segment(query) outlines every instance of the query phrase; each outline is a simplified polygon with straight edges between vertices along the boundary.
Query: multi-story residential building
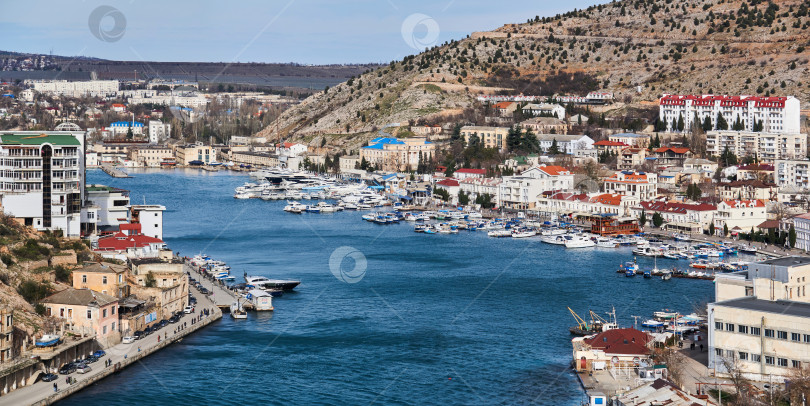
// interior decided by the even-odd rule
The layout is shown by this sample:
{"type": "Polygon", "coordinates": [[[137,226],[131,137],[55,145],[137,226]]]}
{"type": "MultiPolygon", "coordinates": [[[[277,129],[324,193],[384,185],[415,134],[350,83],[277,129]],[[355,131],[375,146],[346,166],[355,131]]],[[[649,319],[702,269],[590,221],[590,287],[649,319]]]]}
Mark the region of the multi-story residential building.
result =
{"type": "Polygon", "coordinates": [[[647,158],[647,149],[634,147],[630,147],[628,148],[624,148],[619,154],[617,160],[617,169],[622,170],[631,170],[644,164],[647,158]]]}
{"type": "Polygon", "coordinates": [[[507,209],[524,210],[534,209],[543,192],[548,191],[563,191],[572,190],[574,186],[574,177],[572,173],[563,167],[542,165],[533,167],[525,171],[518,176],[505,176],[499,187],[499,198],[500,206],[507,209]]]}
{"type": "Polygon", "coordinates": [[[703,203],[693,204],[673,202],[653,201],[644,201],[631,209],[631,215],[636,218],[640,218],[643,211],[646,217],[649,221],[655,213],[659,213],[663,218],[665,222],[664,229],[675,232],[692,233],[701,233],[709,228],[709,226],[713,220],[717,207],[714,205],[703,203]]]}
{"type": "Polygon", "coordinates": [[[707,131],[706,136],[706,154],[720,156],[726,148],[739,157],[753,156],[763,163],[774,163],[778,160],[786,160],[801,159],[807,155],[807,135],[796,133],[769,133],[734,131],[707,131]]]}
{"type": "Polygon", "coordinates": [[[654,154],[656,161],[656,165],[661,166],[677,166],[684,167],[686,160],[690,159],[693,155],[690,149],[685,147],[661,147],[654,150],[654,154]]]}
{"type": "Polygon", "coordinates": [[[93,336],[98,340],[106,345],[112,345],[120,342],[120,336],[118,320],[118,298],[99,292],[95,292],[89,289],[81,289],[69,288],[45,298],[41,302],[46,308],[45,315],[62,319],[67,325],[67,330],[80,335],[93,336]]]}
{"type": "Polygon", "coordinates": [[[72,271],[73,281],[73,288],[78,289],[87,289],[109,295],[119,298],[123,298],[129,295],[126,266],[103,262],[85,264],[82,268],[72,271]]]}
{"type": "Polygon", "coordinates": [[[710,176],[714,174],[719,166],[718,163],[709,160],[698,158],[690,158],[684,160],[682,165],[685,170],[691,170],[696,172],[701,173],[709,174],[710,176]]]}
{"type": "Polygon", "coordinates": [[[737,167],[736,176],[738,180],[756,180],[764,182],[769,182],[773,180],[775,166],[770,164],[759,163],[755,164],[741,165],[737,167]]]}
{"type": "Polygon", "coordinates": [[[501,116],[511,116],[518,107],[518,103],[507,101],[497,103],[492,106],[494,110],[501,116]]]}
{"type": "Polygon", "coordinates": [[[159,205],[132,205],[130,209],[132,223],[140,225],[140,232],[144,235],[158,239],[163,240],[163,213],[166,209],[165,206],[159,205]]]}
{"type": "Polygon", "coordinates": [[[359,155],[354,155],[352,156],[340,156],[339,161],[340,171],[345,172],[355,170],[360,163],[361,159],[359,155]]]}
{"type": "Polygon", "coordinates": [[[603,188],[606,193],[612,193],[633,196],[642,201],[652,200],[657,194],[657,175],[653,173],[620,171],[615,173],[610,177],[605,179],[603,188]]]}
{"type": "Polygon", "coordinates": [[[650,140],[650,136],[641,134],[629,133],[619,133],[617,134],[609,135],[608,138],[609,141],[618,142],[633,147],[637,147],[646,148],[649,144],[650,140]]]}
{"type": "Polygon", "coordinates": [[[584,215],[609,214],[623,216],[629,214],[630,209],[640,202],[636,197],[609,193],[593,193],[587,194],[583,193],[563,192],[544,192],[538,202],[535,210],[542,214],[551,216],[556,215],[584,215]]]}
{"type": "Polygon", "coordinates": [[[806,252],[810,252],[810,213],[803,214],[793,217],[793,223],[796,234],[796,243],[795,248],[803,250],[806,252]]]}
{"type": "Polygon", "coordinates": [[[119,82],[116,80],[104,80],[74,81],[70,82],[66,80],[25,80],[23,84],[29,85],[38,92],[71,97],[83,97],[87,96],[94,97],[115,97],[119,89],[119,82]]]}
{"type": "Polygon", "coordinates": [[[454,171],[453,175],[456,179],[461,180],[472,178],[484,178],[486,175],[486,169],[479,169],[461,168],[454,171]]]}
{"type": "Polygon", "coordinates": [[[422,125],[420,126],[411,126],[410,131],[417,135],[426,136],[437,134],[442,134],[442,127],[439,125],[422,125]]]}
{"type": "Polygon", "coordinates": [[[380,137],[371,141],[368,146],[360,148],[361,155],[368,163],[374,167],[378,167],[384,170],[392,171],[415,170],[418,166],[421,159],[424,163],[431,159],[435,152],[436,147],[435,144],[422,137],[401,138],[380,137]]]}
{"type": "Polygon", "coordinates": [[[731,369],[744,374],[747,378],[762,381],[780,382],[791,377],[796,369],[806,367],[810,361],[810,298],[807,294],[808,280],[810,276],[810,258],[796,256],[771,259],[750,264],[748,270],[720,275],[715,279],[716,302],[708,305],[709,325],[709,368],[717,371],[718,375],[726,375],[731,369]]]}
{"type": "Polygon", "coordinates": [[[764,200],[723,200],[717,206],[717,210],[714,219],[715,234],[720,236],[724,235],[724,226],[730,233],[737,232],[747,232],[758,225],[767,220],[766,206],[764,200]]]}
{"type": "Polygon", "coordinates": [[[89,231],[89,233],[93,233],[97,232],[101,233],[118,231],[121,224],[125,224],[129,222],[129,206],[130,204],[129,191],[127,190],[96,184],[86,186],[86,202],[85,206],[92,206],[96,208],[97,215],[95,217],[95,230],[89,231]]]}
{"type": "Polygon", "coordinates": [[[139,136],[143,135],[143,131],[144,127],[143,123],[138,122],[134,121],[131,122],[127,121],[118,121],[112,123],[107,127],[107,131],[109,131],[115,138],[126,136],[131,131],[133,136],[139,136]]]}
{"type": "Polygon", "coordinates": [[[459,181],[459,186],[460,190],[470,195],[471,201],[474,201],[478,196],[489,195],[492,202],[497,206],[499,206],[499,187],[503,180],[499,178],[468,177],[459,181]]]}
{"type": "Polygon", "coordinates": [[[623,149],[630,146],[622,142],[619,142],[607,140],[601,140],[594,143],[593,146],[597,149],[598,153],[602,153],[607,152],[614,154],[618,154],[623,149]]]}
{"type": "Polygon", "coordinates": [[[14,310],[12,306],[7,304],[0,304],[0,364],[12,360],[17,355],[18,355],[13,342],[14,324],[14,310]]]}
{"type": "Polygon", "coordinates": [[[664,94],[659,103],[659,117],[667,126],[667,131],[678,131],[672,125],[683,118],[684,124],[684,132],[689,130],[696,116],[701,125],[707,117],[712,121],[712,129],[717,129],[717,122],[718,116],[722,116],[730,128],[738,119],[744,126],[744,131],[753,132],[755,124],[762,124],[764,133],[787,134],[796,134],[800,132],[800,101],[793,96],[779,97],[735,96],[703,95],[676,95],[664,94]]]}
{"type": "MultiPolygon", "coordinates": [[[[268,152],[242,151],[232,151],[230,155],[230,160],[235,164],[240,165],[238,164],[265,167],[278,167],[281,161],[278,155],[268,152]]],[[[292,169],[298,169],[297,165],[296,167],[292,169]]]]}
{"type": "Polygon", "coordinates": [[[536,134],[568,134],[570,127],[570,125],[564,121],[554,117],[534,117],[524,121],[519,124],[524,131],[530,130],[536,134]]]}
{"type": "Polygon", "coordinates": [[[141,299],[153,301],[158,307],[157,319],[165,319],[176,313],[181,312],[188,303],[189,285],[188,276],[184,270],[182,261],[176,260],[166,260],[155,258],[142,258],[130,260],[132,269],[131,273],[135,283],[131,288],[134,294],[141,299]],[[147,281],[154,280],[154,285],[149,287],[147,281]]]}
{"type": "Polygon", "coordinates": [[[307,145],[296,143],[285,142],[285,143],[280,144],[276,150],[276,153],[280,155],[293,156],[299,156],[309,151],[307,145]]]}
{"type": "Polygon", "coordinates": [[[593,149],[594,141],[589,137],[585,135],[544,134],[538,134],[537,137],[540,146],[543,150],[548,152],[556,140],[557,148],[561,153],[571,155],[577,155],[579,151],[593,149]]]}
{"type": "Polygon", "coordinates": [[[550,116],[555,117],[561,120],[565,120],[566,112],[564,107],[558,104],[552,104],[546,103],[538,104],[532,103],[524,106],[522,109],[523,114],[527,116],[550,116]]]}
{"type": "Polygon", "coordinates": [[[732,200],[736,199],[749,200],[761,200],[768,201],[777,199],[777,194],[778,188],[776,184],[768,183],[756,180],[744,180],[718,184],[717,190],[721,198],[725,200],[732,200]]]}
{"type": "Polygon", "coordinates": [[[53,132],[23,131],[21,132],[0,132],[0,205],[4,212],[39,230],[61,230],[65,236],[79,236],[81,232],[81,208],[84,195],[85,178],[84,157],[84,132],[57,131],[53,132]]]}
{"type": "Polygon", "coordinates": [[[156,120],[149,120],[148,125],[148,135],[150,144],[158,144],[162,141],[170,138],[171,134],[171,124],[156,120]]]}
{"type": "Polygon", "coordinates": [[[471,137],[476,136],[485,148],[494,148],[502,150],[506,147],[506,138],[509,132],[510,128],[506,127],[476,126],[465,126],[461,128],[460,133],[464,138],[466,144],[469,145],[471,137]]]}
{"type": "Polygon", "coordinates": [[[205,145],[198,141],[197,143],[177,146],[175,148],[175,157],[177,165],[189,165],[193,162],[197,161],[206,164],[216,161],[216,150],[213,146],[205,145]]]}
{"type": "Polygon", "coordinates": [[[135,162],[137,166],[152,167],[161,167],[162,164],[174,161],[174,154],[169,146],[150,146],[148,147],[136,147],[129,149],[128,158],[129,156],[130,161],[135,162]]]}
{"type": "Polygon", "coordinates": [[[776,160],[774,179],[779,188],[790,186],[797,188],[804,189],[810,188],[810,160],[776,160]]]}

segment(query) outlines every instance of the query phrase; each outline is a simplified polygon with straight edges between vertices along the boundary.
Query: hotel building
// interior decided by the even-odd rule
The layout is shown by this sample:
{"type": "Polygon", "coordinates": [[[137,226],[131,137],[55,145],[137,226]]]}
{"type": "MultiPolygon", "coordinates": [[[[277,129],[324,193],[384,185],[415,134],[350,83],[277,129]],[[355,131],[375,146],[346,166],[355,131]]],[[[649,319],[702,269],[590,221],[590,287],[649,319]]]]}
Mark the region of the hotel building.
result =
{"type": "Polygon", "coordinates": [[[717,121],[718,115],[722,116],[730,128],[738,119],[744,124],[744,131],[753,132],[755,124],[759,122],[763,124],[762,132],[781,134],[795,134],[800,132],[800,101],[792,96],[778,97],[734,96],[704,95],[676,95],[664,94],[659,102],[659,117],[666,125],[669,132],[678,131],[671,126],[683,117],[685,131],[689,129],[696,115],[701,124],[707,116],[711,120],[713,129],[717,129],[717,121]]]}

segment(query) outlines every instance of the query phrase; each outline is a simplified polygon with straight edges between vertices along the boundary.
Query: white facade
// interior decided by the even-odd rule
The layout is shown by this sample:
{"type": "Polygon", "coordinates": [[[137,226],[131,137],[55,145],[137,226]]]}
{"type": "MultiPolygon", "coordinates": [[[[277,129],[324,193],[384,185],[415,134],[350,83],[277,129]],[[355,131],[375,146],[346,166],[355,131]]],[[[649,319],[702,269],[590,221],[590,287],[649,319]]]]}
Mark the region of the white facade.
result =
{"type": "Polygon", "coordinates": [[[143,123],[137,122],[118,121],[111,123],[107,129],[109,131],[115,136],[126,136],[131,129],[133,135],[143,135],[143,123]]]}
{"type": "Polygon", "coordinates": [[[66,80],[25,80],[24,84],[29,85],[38,92],[73,97],[81,97],[85,96],[98,97],[115,97],[119,87],[119,82],[116,80],[102,80],[76,81],[70,82],[66,80]]]}
{"type": "Polygon", "coordinates": [[[544,151],[548,151],[556,139],[558,151],[570,155],[581,155],[580,151],[587,150],[592,150],[594,142],[591,138],[585,135],[571,135],[549,134],[538,134],[537,136],[540,146],[544,151]]]}
{"type": "Polygon", "coordinates": [[[764,132],[783,134],[795,134],[800,132],[800,101],[793,96],[781,97],[733,96],[701,95],[674,95],[664,94],[659,103],[659,118],[667,124],[667,131],[678,131],[672,128],[673,121],[677,122],[682,117],[684,121],[684,131],[688,131],[696,114],[702,124],[706,117],[710,118],[713,129],[717,129],[717,118],[720,114],[730,127],[739,119],[744,125],[745,131],[753,131],[755,123],[762,122],[764,132]]]}
{"type": "Polygon", "coordinates": [[[635,197],[642,201],[652,200],[657,194],[657,175],[653,173],[635,172],[618,172],[604,181],[604,192],[626,195],[635,197]]]}
{"type": "Polygon", "coordinates": [[[734,227],[738,227],[744,232],[749,232],[752,228],[757,226],[767,220],[766,206],[763,200],[725,200],[718,204],[714,220],[715,234],[723,236],[724,227],[728,227],[729,233],[734,227]]]}
{"type": "Polygon", "coordinates": [[[150,120],[148,123],[148,132],[149,140],[150,144],[159,144],[163,140],[170,138],[171,130],[171,124],[162,122],[157,120],[150,120]]]}
{"type": "Polygon", "coordinates": [[[161,205],[132,205],[131,209],[133,220],[134,222],[137,218],[137,223],[141,224],[141,233],[147,236],[157,238],[163,240],[163,212],[167,209],[161,205]]]}
{"type": "Polygon", "coordinates": [[[87,200],[88,204],[97,207],[98,216],[96,222],[99,231],[117,231],[121,224],[129,223],[129,214],[130,200],[128,191],[102,185],[88,185],[86,189],[87,200]]]}
{"type": "Polygon", "coordinates": [[[565,120],[566,112],[564,107],[558,104],[551,104],[547,103],[539,104],[532,104],[534,103],[525,105],[522,110],[525,115],[537,116],[544,115],[551,115],[561,120],[565,120]]]}
{"type": "Polygon", "coordinates": [[[179,106],[193,108],[206,106],[208,103],[208,99],[202,96],[196,95],[183,96],[177,95],[157,95],[150,97],[132,97],[127,100],[131,104],[155,104],[173,106],[179,106]]]}
{"type": "Polygon", "coordinates": [[[520,176],[505,176],[499,187],[499,193],[498,200],[501,207],[518,210],[535,209],[543,192],[555,190],[559,191],[572,190],[574,186],[574,176],[567,169],[557,166],[536,166],[524,171],[520,176]]]}
{"type": "Polygon", "coordinates": [[[754,156],[758,158],[761,163],[773,163],[778,160],[787,160],[800,159],[807,156],[807,135],[798,133],[792,134],[761,133],[753,132],[722,131],[707,131],[706,136],[706,143],[707,154],[719,156],[726,148],[739,157],[754,156]]]}
{"type": "Polygon", "coordinates": [[[61,230],[64,236],[79,236],[81,232],[81,209],[84,196],[85,157],[84,132],[55,131],[51,132],[27,131],[0,132],[0,204],[5,214],[21,219],[26,224],[38,230],[61,230]]]}
{"type": "Polygon", "coordinates": [[[796,243],[795,248],[803,250],[806,252],[810,251],[810,212],[809,214],[805,214],[794,217],[793,220],[794,228],[796,232],[796,243]]]}
{"type": "Polygon", "coordinates": [[[775,169],[774,179],[779,188],[790,186],[803,189],[810,187],[810,160],[777,160],[775,166],[774,171],[775,169]]]}

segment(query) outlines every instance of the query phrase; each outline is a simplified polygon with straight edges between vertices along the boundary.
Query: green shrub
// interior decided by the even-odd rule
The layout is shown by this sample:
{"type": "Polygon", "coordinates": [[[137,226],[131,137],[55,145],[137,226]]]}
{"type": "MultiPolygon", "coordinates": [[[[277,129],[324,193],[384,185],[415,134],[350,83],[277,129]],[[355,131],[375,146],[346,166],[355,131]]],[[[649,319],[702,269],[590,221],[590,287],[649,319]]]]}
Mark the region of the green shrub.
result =
{"type": "Polygon", "coordinates": [[[37,314],[41,316],[45,314],[46,312],[46,308],[43,304],[39,303],[37,303],[34,307],[37,314]]]}
{"type": "Polygon", "coordinates": [[[36,241],[32,239],[28,239],[23,245],[16,248],[12,251],[14,255],[21,259],[30,260],[36,260],[41,259],[51,254],[50,250],[46,247],[39,245],[36,241]]]}
{"type": "Polygon", "coordinates": [[[15,262],[13,258],[10,255],[6,254],[2,254],[1,256],[0,254],[0,259],[6,266],[10,266],[14,264],[15,262]]]}
{"type": "Polygon", "coordinates": [[[70,283],[71,279],[72,271],[64,266],[60,265],[55,268],[55,279],[60,282],[66,283],[70,283]]]}
{"type": "Polygon", "coordinates": [[[52,291],[51,286],[48,284],[31,280],[27,280],[22,282],[17,289],[18,293],[29,303],[35,303],[50,295],[52,291]]]}

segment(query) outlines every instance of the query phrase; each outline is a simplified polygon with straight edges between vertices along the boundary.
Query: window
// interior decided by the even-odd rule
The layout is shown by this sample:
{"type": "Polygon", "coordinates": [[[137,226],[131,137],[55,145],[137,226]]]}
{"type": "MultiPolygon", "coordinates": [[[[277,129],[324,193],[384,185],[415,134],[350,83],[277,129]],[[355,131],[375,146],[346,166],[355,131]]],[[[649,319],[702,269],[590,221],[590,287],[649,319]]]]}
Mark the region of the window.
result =
{"type": "Polygon", "coordinates": [[[788,336],[787,332],[785,331],[777,331],[778,338],[780,339],[787,340],[788,336]]]}
{"type": "Polygon", "coordinates": [[[778,358],[778,366],[783,367],[787,367],[788,365],[788,360],[784,358],[778,358]]]}
{"type": "Polygon", "coordinates": [[[717,356],[721,356],[721,358],[723,354],[723,350],[719,348],[716,348],[715,351],[717,356]]]}
{"type": "Polygon", "coordinates": [[[801,340],[801,334],[797,333],[791,333],[791,341],[800,342],[801,340]]]}
{"type": "Polygon", "coordinates": [[[773,356],[765,356],[765,363],[768,365],[774,365],[775,361],[773,356]]]}
{"type": "Polygon", "coordinates": [[[739,359],[742,360],[748,360],[748,353],[746,352],[739,352],[739,359]]]}
{"type": "Polygon", "coordinates": [[[92,312],[89,308],[87,311],[87,319],[92,319],[92,312]]]}
{"type": "Polygon", "coordinates": [[[734,332],[735,328],[735,325],[732,323],[725,323],[726,331],[733,332],[734,332]]]}
{"type": "Polygon", "coordinates": [[[102,279],[102,284],[105,284],[106,286],[107,282],[107,276],[103,276],[102,279]]]}
{"type": "Polygon", "coordinates": [[[738,332],[744,334],[748,334],[748,326],[740,325],[738,325],[738,332]]]}
{"type": "Polygon", "coordinates": [[[87,283],[87,275],[82,275],[82,283],[87,283]]]}
{"type": "Polygon", "coordinates": [[[801,361],[796,360],[792,360],[792,367],[797,369],[801,368],[801,361]]]}
{"type": "Polygon", "coordinates": [[[116,314],[116,308],[114,305],[111,309],[111,314],[114,315],[116,314]]]}
{"type": "Polygon", "coordinates": [[[810,343],[810,334],[804,334],[803,337],[803,342],[806,343],[810,343]]]}
{"type": "Polygon", "coordinates": [[[733,359],[735,355],[735,351],[731,350],[726,350],[725,353],[726,357],[732,359],[733,359]]]}
{"type": "Polygon", "coordinates": [[[114,321],[111,325],[111,331],[115,331],[116,329],[116,324],[114,321]]]}
{"type": "Polygon", "coordinates": [[[774,330],[772,329],[765,329],[765,337],[768,337],[773,338],[774,336],[774,330]]]}
{"type": "Polygon", "coordinates": [[[761,334],[761,328],[757,327],[751,327],[751,335],[760,336],[761,334]]]}
{"type": "Polygon", "coordinates": [[[107,326],[105,325],[102,330],[103,334],[106,334],[107,332],[107,326]]]}
{"type": "Polygon", "coordinates": [[[761,362],[761,355],[757,354],[751,354],[751,361],[756,362],[761,362]]]}
{"type": "Polygon", "coordinates": [[[103,309],[102,316],[104,318],[108,317],[107,316],[107,309],[103,309]]]}

